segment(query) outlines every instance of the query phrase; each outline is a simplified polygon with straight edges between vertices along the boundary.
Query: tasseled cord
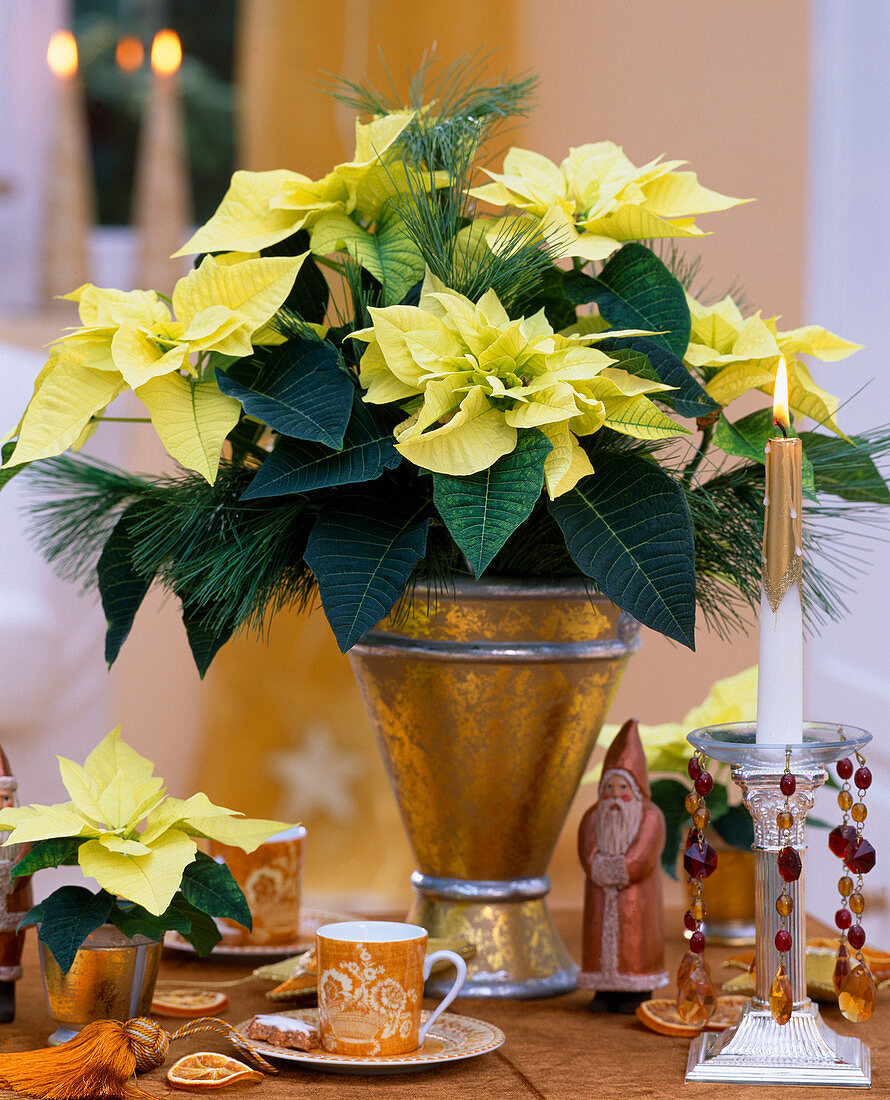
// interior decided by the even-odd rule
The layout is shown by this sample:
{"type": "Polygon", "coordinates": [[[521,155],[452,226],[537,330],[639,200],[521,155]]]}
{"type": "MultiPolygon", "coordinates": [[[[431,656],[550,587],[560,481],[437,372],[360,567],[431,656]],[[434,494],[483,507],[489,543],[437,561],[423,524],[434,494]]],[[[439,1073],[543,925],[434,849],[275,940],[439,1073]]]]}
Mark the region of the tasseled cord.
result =
{"type": "Polygon", "coordinates": [[[265,1073],[274,1074],[278,1072],[230,1025],[216,1018],[201,1018],[190,1021],[169,1036],[154,1019],[140,1017],[124,1023],[112,1020],[99,1020],[88,1024],[73,1038],[62,1045],[29,1052],[0,1053],[0,1085],[25,1095],[50,1100],[127,1100],[146,1093],[134,1085],[135,1072],[146,1072],[163,1064],[171,1041],[199,1032],[212,1030],[224,1034],[242,1055],[265,1073]]]}

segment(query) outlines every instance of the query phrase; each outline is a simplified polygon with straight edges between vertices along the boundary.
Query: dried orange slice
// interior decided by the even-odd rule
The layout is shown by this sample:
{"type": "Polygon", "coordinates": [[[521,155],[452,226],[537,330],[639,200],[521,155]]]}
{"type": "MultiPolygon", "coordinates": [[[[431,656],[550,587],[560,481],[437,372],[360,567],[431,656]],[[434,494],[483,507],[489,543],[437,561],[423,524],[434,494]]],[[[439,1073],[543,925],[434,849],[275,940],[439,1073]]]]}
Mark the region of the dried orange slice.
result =
{"type": "Polygon", "coordinates": [[[737,1023],[748,998],[744,996],[720,996],[717,1001],[717,1005],[714,1015],[701,1027],[685,1023],[678,1012],[675,1000],[656,998],[641,1003],[636,1009],[637,1018],[648,1028],[660,1034],[676,1037],[693,1037],[703,1030],[714,1031],[721,1031],[737,1023]]]}
{"type": "Polygon", "coordinates": [[[182,1056],[167,1072],[167,1083],[174,1088],[189,1090],[216,1089],[223,1088],[233,1084],[262,1082],[264,1075],[260,1071],[252,1069],[238,1060],[223,1054],[210,1052],[201,1052],[182,1056]]]}
{"type": "Polygon", "coordinates": [[[174,989],[156,992],[152,1002],[151,1011],[153,1015],[193,1018],[216,1015],[225,1010],[229,1004],[229,999],[225,994],[218,991],[195,989],[174,989]]]}

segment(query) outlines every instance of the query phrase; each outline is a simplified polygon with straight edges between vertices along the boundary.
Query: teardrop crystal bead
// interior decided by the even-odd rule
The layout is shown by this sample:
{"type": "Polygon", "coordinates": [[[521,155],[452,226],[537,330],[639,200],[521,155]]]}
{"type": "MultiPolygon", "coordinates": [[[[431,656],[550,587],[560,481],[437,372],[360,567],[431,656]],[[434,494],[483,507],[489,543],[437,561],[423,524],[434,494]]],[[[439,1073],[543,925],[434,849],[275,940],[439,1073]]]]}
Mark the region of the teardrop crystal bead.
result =
{"type": "Polygon", "coordinates": [[[838,1005],[844,1017],[855,1023],[864,1022],[870,1018],[876,1005],[876,988],[874,980],[868,968],[860,962],[854,967],[841,986],[838,998],[838,1005]]]}
{"type": "Polygon", "coordinates": [[[684,1022],[694,1026],[704,1026],[716,1009],[717,995],[707,966],[698,955],[696,964],[689,973],[683,985],[678,988],[677,1010],[684,1022]]]}
{"type": "Polygon", "coordinates": [[[703,955],[687,951],[682,960],[678,969],[676,981],[676,986],[679,998],[680,991],[685,985],[691,975],[698,965],[702,966],[710,978],[710,968],[703,955]]]}
{"type": "Polygon", "coordinates": [[[842,985],[851,972],[851,966],[845,943],[841,941],[837,955],[836,963],[833,974],[833,983],[836,995],[840,995],[842,985]]]}
{"type": "Polygon", "coordinates": [[[784,1025],[790,1021],[793,1008],[793,999],[790,981],[784,967],[780,965],[777,969],[770,990],[769,999],[770,1007],[773,1017],[779,1025],[784,1025]]]}

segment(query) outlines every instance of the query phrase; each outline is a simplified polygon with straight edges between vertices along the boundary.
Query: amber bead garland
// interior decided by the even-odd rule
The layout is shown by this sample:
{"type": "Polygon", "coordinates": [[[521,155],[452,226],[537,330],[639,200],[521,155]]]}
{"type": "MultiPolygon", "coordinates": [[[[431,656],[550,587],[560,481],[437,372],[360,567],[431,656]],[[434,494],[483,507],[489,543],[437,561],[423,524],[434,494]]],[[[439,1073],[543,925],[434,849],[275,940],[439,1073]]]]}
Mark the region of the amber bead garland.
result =
{"type": "Polygon", "coordinates": [[[704,954],[706,940],[700,926],[706,914],[706,905],[701,895],[703,882],[716,868],[717,854],[704,838],[703,830],[710,821],[710,814],[705,804],[705,797],[713,788],[713,778],[705,767],[705,757],[699,749],[689,760],[687,768],[693,787],[685,802],[685,808],[692,818],[692,826],[688,833],[683,859],[683,865],[688,877],[689,907],[684,915],[684,924],[689,934],[689,950],[682,960],[677,976],[677,1010],[684,1022],[699,1026],[706,1024],[716,1008],[716,992],[704,954]]]}
{"type": "Polygon", "coordinates": [[[845,1017],[853,1022],[862,1022],[872,1015],[876,1002],[876,986],[861,951],[867,937],[861,923],[861,916],[865,909],[865,901],[862,892],[862,876],[873,868],[875,861],[875,850],[863,836],[864,824],[867,818],[867,809],[864,803],[865,795],[872,782],[872,775],[859,751],[855,755],[859,767],[854,771],[853,761],[846,757],[837,763],[837,773],[843,784],[837,801],[843,815],[842,823],[829,836],[829,847],[834,854],[843,860],[848,871],[857,876],[855,882],[847,872],[839,879],[838,886],[842,904],[834,917],[841,937],[833,979],[840,1010],[845,1017]],[[856,965],[852,966],[846,944],[855,952],[856,965]],[[857,801],[852,796],[850,778],[857,789],[857,801]],[[855,824],[849,825],[849,817],[855,824]]]}
{"type": "MultiPolygon", "coordinates": [[[[780,875],[785,882],[793,882],[799,878],[802,868],[800,856],[790,844],[790,832],[794,825],[794,818],[789,801],[796,791],[796,779],[790,769],[790,751],[786,751],[785,770],[780,780],[780,790],[784,797],[784,805],[775,818],[782,846],[777,856],[777,864],[780,875]]],[[[779,962],[770,991],[769,1002],[773,1017],[780,1026],[790,1022],[793,1009],[793,996],[784,958],[779,962]]],[[[782,955],[787,955],[793,945],[793,938],[787,927],[787,918],[793,913],[794,905],[793,898],[784,889],[774,903],[781,923],[774,940],[776,950],[782,955]]]]}

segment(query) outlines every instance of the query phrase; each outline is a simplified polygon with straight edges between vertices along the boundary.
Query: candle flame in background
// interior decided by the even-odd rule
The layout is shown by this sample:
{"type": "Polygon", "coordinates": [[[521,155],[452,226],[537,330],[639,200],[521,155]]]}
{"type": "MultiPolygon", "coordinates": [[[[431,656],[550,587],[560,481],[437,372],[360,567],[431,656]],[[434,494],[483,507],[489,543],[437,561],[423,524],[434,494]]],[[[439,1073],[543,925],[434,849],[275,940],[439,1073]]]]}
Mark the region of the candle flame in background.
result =
{"type": "Polygon", "coordinates": [[[773,422],[787,429],[790,428],[790,419],[788,395],[788,387],[787,370],[784,357],[780,357],[776,375],[776,380],[774,390],[773,413],[773,422]]]}
{"type": "Polygon", "coordinates": [[[67,30],[58,30],[51,36],[47,50],[47,62],[51,70],[57,77],[68,79],[76,75],[78,68],[78,53],[76,41],[72,33],[67,30]]]}
{"type": "Polygon", "coordinates": [[[123,72],[133,72],[138,70],[143,64],[145,53],[143,45],[139,38],[132,35],[128,35],[119,39],[115,52],[115,59],[118,66],[123,72]]]}
{"type": "Polygon", "coordinates": [[[174,30],[162,29],[154,37],[151,50],[151,64],[153,72],[158,75],[169,77],[176,73],[181,65],[182,57],[182,50],[179,37],[174,30]]]}

